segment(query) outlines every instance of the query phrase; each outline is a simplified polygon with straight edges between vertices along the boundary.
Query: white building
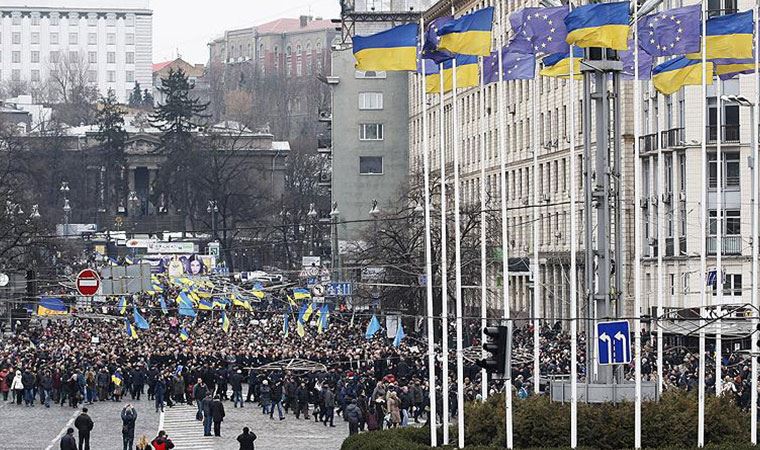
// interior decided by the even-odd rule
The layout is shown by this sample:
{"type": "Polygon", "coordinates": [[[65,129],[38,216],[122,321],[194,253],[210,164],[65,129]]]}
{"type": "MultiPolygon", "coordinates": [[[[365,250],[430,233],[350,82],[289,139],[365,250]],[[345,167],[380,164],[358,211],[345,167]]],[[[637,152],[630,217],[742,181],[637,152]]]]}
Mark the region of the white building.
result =
{"type": "Polygon", "coordinates": [[[152,12],[149,8],[149,0],[7,0],[0,4],[0,81],[8,83],[28,83],[32,87],[39,85],[69,67],[75,66],[75,71],[92,83],[96,83],[102,94],[112,88],[121,101],[126,101],[136,81],[148,88],[152,80],[152,12]]]}

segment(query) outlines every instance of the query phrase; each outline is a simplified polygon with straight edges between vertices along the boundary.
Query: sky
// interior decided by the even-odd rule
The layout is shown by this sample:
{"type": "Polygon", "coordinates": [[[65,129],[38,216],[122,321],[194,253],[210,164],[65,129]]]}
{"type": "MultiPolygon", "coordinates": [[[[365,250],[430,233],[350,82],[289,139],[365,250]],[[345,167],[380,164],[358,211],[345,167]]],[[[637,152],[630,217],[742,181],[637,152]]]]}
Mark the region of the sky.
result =
{"type": "Polygon", "coordinates": [[[154,40],[153,45],[153,62],[159,62],[174,59],[178,54],[190,63],[208,63],[208,50],[207,43],[214,38],[221,36],[225,30],[242,28],[267,22],[282,17],[297,17],[301,15],[310,15],[327,19],[339,17],[339,0],[150,0],[150,6],[153,11],[154,40]]]}

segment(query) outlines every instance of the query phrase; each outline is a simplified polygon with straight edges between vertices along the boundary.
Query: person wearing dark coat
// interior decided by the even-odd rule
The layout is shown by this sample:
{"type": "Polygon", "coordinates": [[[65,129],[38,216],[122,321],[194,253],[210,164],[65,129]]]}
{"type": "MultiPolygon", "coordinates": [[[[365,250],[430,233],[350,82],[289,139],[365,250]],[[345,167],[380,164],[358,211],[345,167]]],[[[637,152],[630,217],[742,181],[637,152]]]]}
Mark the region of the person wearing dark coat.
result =
{"type": "Polygon", "coordinates": [[[334,428],[333,417],[334,419],[335,400],[335,396],[332,390],[326,384],[324,384],[321,392],[322,410],[323,423],[326,427],[329,419],[329,426],[334,428]]]}
{"type": "Polygon", "coordinates": [[[203,420],[204,436],[211,436],[212,412],[212,405],[213,401],[210,393],[209,392],[203,400],[201,405],[203,414],[203,420]]]}
{"type": "Polygon", "coordinates": [[[361,408],[357,404],[357,400],[353,398],[346,408],[343,415],[345,419],[349,424],[349,435],[353,435],[358,433],[359,429],[359,423],[363,420],[361,408]]]}
{"type": "Polygon", "coordinates": [[[248,427],[243,427],[243,433],[238,436],[237,440],[240,444],[239,450],[255,450],[254,442],[257,438],[256,434],[251,432],[248,427]]]}
{"type": "Polygon", "coordinates": [[[164,397],[166,390],[166,385],[163,377],[158,377],[155,382],[153,390],[153,394],[155,399],[155,407],[156,413],[164,411],[164,397]]]}
{"type": "Polygon", "coordinates": [[[68,428],[66,434],[62,438],[60,442],[60,450],[77,450],[77,445],[76,441],[74,437],[74,428],[68,428]]]}
{"type": "Polygon", "coordinates": [[[132,450],[133,444],[134,442],[135,426],[137,418],[137,411],[131,404],[127,404],[121,412],[121,417],[123,425],[122,429],[123,443],[123,450],[132,450]]]}
{"type": "Polygon", "coordinates": [[[309,412],[308,408],[310,395],[309,394],[309,390],[304,382],[301,382],[296,392],[297,406],[295,412],[296,418],[299,419],[302,412],[305,419],[309,420],[309,412]]]}
{"type": "Polygon", "coordinates": [[[233,392],[232,399],[234,403],[234,407],[237,407],[238,403],[240,403],[240,407],[243,407],[242,387],[243,377],[241,369],[231,375],[229,381],[233,392]]]}
{"type": "Polygon", "coordinates": [[[211,414],[213,422],[214,430],[214,436],[221,437],[221,423],[225,415],[224,407],[222,402],[218,396],[216,396],[211,404],[211,414]]]}
{"type": "Polygon", "coordinates": [[[94,426],[94,423],[91,418],[87,413],[89,409],[85,408],[82,408],[82,412],[75,420],[74,425],[79,433],[79,443],[78,450],[90,450],[90,434],[94,426]]]}

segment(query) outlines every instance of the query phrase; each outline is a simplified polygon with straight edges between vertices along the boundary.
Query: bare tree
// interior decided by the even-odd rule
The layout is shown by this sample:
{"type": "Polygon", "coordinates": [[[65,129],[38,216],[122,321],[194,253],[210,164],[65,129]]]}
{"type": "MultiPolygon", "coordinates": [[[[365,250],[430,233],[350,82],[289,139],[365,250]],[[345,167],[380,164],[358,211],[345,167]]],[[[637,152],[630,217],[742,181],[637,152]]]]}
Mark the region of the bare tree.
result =
{"type": "Polygon", "coordinates": [[[98,90],[95,81],[90,79],[91,67],[84,53],[60,54],[57,62],[52,63],[49,73],[49,82],[48,92],[58,105],[56,109],[59,120],[70,125],[88,124],[93,122],[95,111],[94,105],[98,98],[98,90]]]}

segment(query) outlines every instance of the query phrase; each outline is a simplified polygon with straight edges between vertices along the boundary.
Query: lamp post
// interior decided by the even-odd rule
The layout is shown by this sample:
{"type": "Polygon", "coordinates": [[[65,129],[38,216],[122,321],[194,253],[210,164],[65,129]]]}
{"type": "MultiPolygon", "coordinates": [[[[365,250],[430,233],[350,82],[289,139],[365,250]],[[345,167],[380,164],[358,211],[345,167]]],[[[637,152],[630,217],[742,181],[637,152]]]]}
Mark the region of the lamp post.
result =
{"type": "Polygon", "coordinates": [[[377,233],[377,220],[381,212],[378,206],[378,201],[374,198],[372,202],[372,207],[369,213],[370,218],[374,221],[374,231],[376,235],[377,233]]]}
{"type": "Polygon", "coordinates": [[[340,213],[337,202],[334,202],[330,214],[332,225],[332,243],[331,258],[332,278],[335,282],[340,278],[338,272],[340,263],[339,259],[338,236],[338,221],[340,213]]]}
{"type": "Polygon", "coordinates": [[[70,191],[69,183],[67,181],[63,181],[60,186],[59,190],[62,194],[64,199],[64,204],[63,208],[64,214],[64,228],[63,232],[65,238],[69,233],[69,223],[71,208],[68,197],[68,194],[70,191]]]}
{"type": "Polygon", "coordinates": [[[128,198],[128,202],[131,212],[132,210],[133,215],[139,215],[139,213],[138,209],[140,205],[140,200],[135,191],[131,191],[129,194],[128,198]]]}
{"type": "Polygon", "coordinates": [[[307,213],[308,223],[309,221],[310,234],[309,255],[314,257],[314,249],[315,245],[314,238],[314,228],[318,215],[317,211],[315,209],[315,204],[311,202],[309,209],[307,213]]]}
{"type": "Polygon", "coordinates": [[[211,215],[212,221],[212,234],[214,239],[217,240],[217,227],[216,225],[217,215],[219,211],[218,205],[216,200],[209,200],[207,208],[207,212],[211,215]]]}

